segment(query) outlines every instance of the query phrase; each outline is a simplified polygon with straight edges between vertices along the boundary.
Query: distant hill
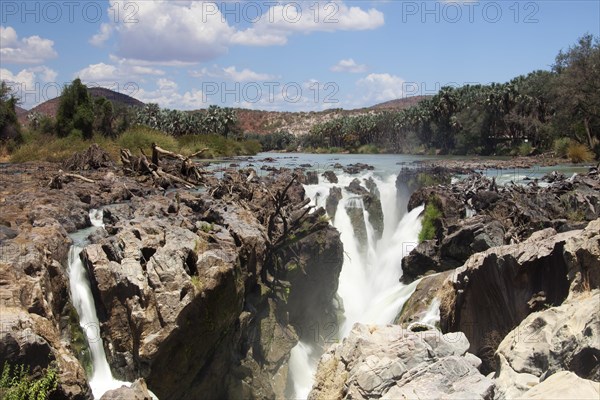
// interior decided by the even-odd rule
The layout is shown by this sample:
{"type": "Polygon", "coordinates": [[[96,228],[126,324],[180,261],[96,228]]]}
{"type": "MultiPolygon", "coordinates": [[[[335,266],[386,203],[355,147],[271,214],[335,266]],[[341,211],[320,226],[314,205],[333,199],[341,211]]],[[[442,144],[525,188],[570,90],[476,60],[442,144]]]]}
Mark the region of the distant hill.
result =
{"type": "Polygon", "coordinates": [[[278,131],[287,131],[296,135],[301,135],[307,133],[314,124],[326,122],[330,120],[346,116],[351,116],[365,114],[379,113],[385,111],[399,111],[414,106],[430,96],[415,96],[390,101],[382,103],[366,108],[348,110],[340,109],[332,109],[316,112],[287,112],[267,111],[243,109],[236,109],[241,128],[244,133],[254,133],[261,134],[272,133],[278,131]]]}
{"type": "Polygon", "coordinates": [[[423,95],[419,96],[415,96],[398,99],[393,100],[378,104],[369,108],[380,110],[386,109],[395,110],[400,110],[412,107],[416,105],[421,101],[431,97],[432,96],[427,96],[423,95]]]}
{"type": "MultiPolygon", "coordinates": [[[[128,95],[116,92],[109,89],[101,88],[89,88],[88,90],[91,96],[95,98],[100,97],[104,97],[115,104],[129,106],[137,106],[144,107],[144,103],[128,95]]],[[[21,124],[25,124],[27,120],[27,115],[30,113],[36,112],[50,116],[55,117],[57,113],[60,100],[60,97],[56,97],[40,104],[28,111],[21,108],[20,109],[26,112],[23,115],[22,111],[16,110],[21,124]]]]}

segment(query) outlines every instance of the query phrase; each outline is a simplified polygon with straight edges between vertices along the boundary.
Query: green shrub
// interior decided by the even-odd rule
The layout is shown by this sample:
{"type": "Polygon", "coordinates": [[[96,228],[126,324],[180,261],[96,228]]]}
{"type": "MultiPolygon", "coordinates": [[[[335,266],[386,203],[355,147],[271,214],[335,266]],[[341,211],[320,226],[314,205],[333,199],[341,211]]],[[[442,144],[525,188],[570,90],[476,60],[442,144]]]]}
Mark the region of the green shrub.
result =
{"type": "Polygon", "coordinates": [[[7,400],[46,400],[51,393],[57,388],[58,380],[58,371],[52,366],[46,369],[41,377],[34,379],[29,375],[29,368],[22,365],[17,365],[13,368],[6,362],[4,365],[0,379],[0,398],[7,400]]]}
{"type": "Polygon", "coordinates": [[[590,162],[594,160],[594,155],[586,145],[576,142],[572,142],[569,146],[567,152],[567,157],[574,163],[590,162]]]}
{"type": "Polygon", "coordinates": [[[523,156],[527,156],[531,154],[533,150],[533,148],[531,144],[527,142],[523,142],[518,148],[518,152],[517,150],[518,155],[523,156]]]}
{"type": "Polygon", "coordinates": [[[553,149],[557,156],[562,158],[566,158],[569,146],[571,144],[571,140],[568,138],[559,138],[554,141],[553,145],[553,149]]]}
{"type": "Polygon", "coordinates": [[[422,227],[418,237],[420,243],[421,242],[434,239],[436,235],[436,230],[435,225],[436,221],[442,217],[442,214],[438,207],[434,201],[430,201],[427,205],[425,209],[424,214],[422,221],[422,227]]]}

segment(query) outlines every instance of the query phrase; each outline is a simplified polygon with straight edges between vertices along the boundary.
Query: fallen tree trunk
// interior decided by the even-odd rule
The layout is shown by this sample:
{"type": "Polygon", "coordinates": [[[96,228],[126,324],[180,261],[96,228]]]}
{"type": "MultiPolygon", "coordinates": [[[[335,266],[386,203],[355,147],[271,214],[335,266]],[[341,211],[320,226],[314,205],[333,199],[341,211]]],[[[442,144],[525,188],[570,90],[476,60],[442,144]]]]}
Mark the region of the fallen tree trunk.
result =
{"type": "Polygon", "coordinates": [[[53,189],[62,189],[64,183],[68,183],[70,180],[68,179],[76,179],[81,180],[88,183],[95,183],[95,181],[78,174],[65,173],[62,169],[58,171],[58,174],[51,178],[48,186],[53,189]]]}

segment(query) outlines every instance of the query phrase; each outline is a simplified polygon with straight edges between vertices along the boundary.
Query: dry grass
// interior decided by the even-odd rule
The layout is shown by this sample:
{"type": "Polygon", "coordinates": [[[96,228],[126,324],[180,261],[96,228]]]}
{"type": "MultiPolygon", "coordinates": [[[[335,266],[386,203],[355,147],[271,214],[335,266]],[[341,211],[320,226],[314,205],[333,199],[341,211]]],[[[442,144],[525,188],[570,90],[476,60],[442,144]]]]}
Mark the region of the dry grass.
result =
{"type": "Polygon", "coordinates": [[[594,160],[594,155],[589,148],[585,145],[580,143],[572,142],[569,146],[567,152],[567,156],[571,162],[576,163],[590,162],[594,160]]]}
{"type": "Polygon", "coordinates": [[[440,302],[440,315],[442,320],[446,320],[449,326],[455,323],[455,318],[456,294],[453,283],[450,281],[446,281],[440,290],[439,294],[440,302]]]}

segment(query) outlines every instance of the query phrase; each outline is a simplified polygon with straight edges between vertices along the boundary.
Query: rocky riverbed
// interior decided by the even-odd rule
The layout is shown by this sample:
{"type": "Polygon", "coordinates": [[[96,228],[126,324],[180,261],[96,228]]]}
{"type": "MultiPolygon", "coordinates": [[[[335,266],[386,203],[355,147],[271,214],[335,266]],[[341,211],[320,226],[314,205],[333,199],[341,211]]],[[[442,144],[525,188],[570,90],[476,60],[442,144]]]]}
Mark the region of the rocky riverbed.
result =
{"type": "MultiPolygon", "coordinates": [[[[92,234],[80,256],[88,273],[100,325],[99,333],[114,378],[135,382],[130,388],[108,391],[103,399],[149,398],[148,388],[161,399],[218,398],[285,399],[290,351],[301,340],[309,340],[312,325],[337,323],[341,306],[336,296],[345,251],[338,232],[332,225],[344,189],[364,206],[346,209],[355,237],[366,240],[368,224],[377,239],[385,229],[379,191],[371,179],[356,179],[330,190],[322,208],[310,207],[302,184],[339,181],[334,171],[317,172],[270,167],[268,173],[234,166],[211,172],[189,160],[157,151],[150,157],[122,153],[123,166],[93,148],[61,165],[40,163],[2,166],[0,172],[0,364],[27,365],[37,377],[50,365],[59,371],[59,385],[50,398],[92,399],[85,339],[69,294],[68,253],[73,239],[68,235],[91,225],[89,210],[102,208],[104,225],[92,234]]],[[[600,180],[594,171],[571,178],[551,173],[545,185],[501,185],[478,173],[451,185],[451,176],[480,168],[435,166],[401,170],[395,183],[399,194],[397,208],[407,210],[433,203],[440,211],[433,238],[422,242],[402,261],[403,282],[421,281],[396,318],[397,325],[380,326],[356,324],[348,336],[328,349],[325,344],[310,399],[482,398],[493,399],[564,397],[599,398],[600,356],[600,180]],[[435,326],[417,323],[434,305],[441,318],[435,326]]],[[[360,164],[343,173],[353,175],[371,168],[360,164]]]]}
{"type": "MultiPolygon", "coordinates": [[[[287,359],[307,321],[336,319],[333,300],[342,263],[343,247],[337,231],[328,224],[323,211],[305,208],[302,171],[284,170],[258,177],[250,171],[223,171],[218,178],[207,174],[199,191],[175,186],[165,192],[163,174],[158,186],[153,174],[140,174],[81,154],[74,172],[62,172],[63,166],[48,164],[4,165],[2,171],[0,238],[1,242],[0,279],[0,361],[30,366],[35,377],[51,364],[59,370],[59,385],[52,398],[91,399],[86,373],[85,344],[69,294],[67,256],[71,240],[68,234],[90,226],[89,209],[103,208],[105,227],[95,231],[81,255],[89,275],[104,346],[113,375],[120,380],[142,380],[121,394],[143,398],[146,385],[161,399],[218,398],[283,398],[287,380],[287,359]]],[[[118,398],[119,391],[106,393],[106,398],[118,398]]]]}

